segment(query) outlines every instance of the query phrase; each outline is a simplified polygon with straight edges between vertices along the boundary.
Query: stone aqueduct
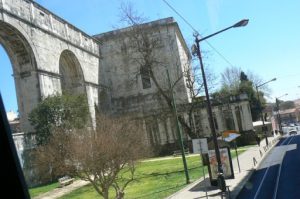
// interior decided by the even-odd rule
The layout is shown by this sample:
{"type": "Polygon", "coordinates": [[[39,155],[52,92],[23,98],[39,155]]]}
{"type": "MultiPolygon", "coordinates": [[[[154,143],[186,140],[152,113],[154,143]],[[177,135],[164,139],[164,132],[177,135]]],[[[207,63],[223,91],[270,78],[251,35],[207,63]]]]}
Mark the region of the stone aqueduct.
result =
{"type": "Polygon", "coordinates": [[[64,90],[77,93],[86,93],[92,118],[94,115],[94,104],[98,104],[98,92],[103,88],[99,78],[100,74],[99,61],[100,63],[99,44],[95,39],[49,11],[33,1],[25,0],[0,0],[0,43],[5,49],[11,61],[13,68],[13,74],[15,82],[21,127],[25,132],[31,129],[27,119],[27,115],[38,102],[43,98],[52,94],[60,93],[64,90]]]}

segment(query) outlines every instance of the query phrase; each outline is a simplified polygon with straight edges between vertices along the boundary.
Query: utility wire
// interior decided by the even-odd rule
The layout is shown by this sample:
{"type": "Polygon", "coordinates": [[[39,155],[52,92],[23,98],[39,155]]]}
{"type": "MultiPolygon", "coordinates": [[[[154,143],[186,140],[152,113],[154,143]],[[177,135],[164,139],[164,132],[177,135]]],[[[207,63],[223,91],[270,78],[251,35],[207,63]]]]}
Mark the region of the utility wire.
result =
{"type": "Polygon", "coordinates": [[[198,33],[198,31],[184,18],[180,13],[176,11],[176,9],[169,4],[166,0],[162,0],[166,3],[165,4],[169,5],[167,6],[172,9],[189,27],[190,25],[190,27],[193,31],[198,33]]]}
{"type": "Polygon", "coordinates": [[[206,40],[204,40],[218,55],[222,58],[223,58],[224,61],[228,63],[231,67],[234,67],[234,65],[223,55],[213,46],[206,40]]]}
{"type": "MultiPolygon", "coordinates": [[[[171,9],[186,23],[194,32],[199,34],[202,38],[202,34],[201,36],[198,31],[191,25],[192,24],[188,22],[178,11],[165,0],[162,1],[171,9]]],[[[221,57],[227,64],[228,64],[232,67],[234,67],[234,65],[223,55],[211,44],[206,40],[203,40],[221,57]]]]}

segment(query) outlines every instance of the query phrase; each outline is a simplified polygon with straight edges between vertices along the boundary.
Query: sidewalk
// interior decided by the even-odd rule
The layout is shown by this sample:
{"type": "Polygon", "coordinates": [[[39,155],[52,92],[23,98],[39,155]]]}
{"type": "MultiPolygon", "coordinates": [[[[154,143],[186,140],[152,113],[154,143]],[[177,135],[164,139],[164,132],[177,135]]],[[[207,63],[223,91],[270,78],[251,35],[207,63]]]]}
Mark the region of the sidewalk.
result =
{"type": "MultiPolygon", "coordinates": [[[[246,182],[250,177],[255,168],[259,165],[262,159],[264,159],[270,150],[277,142],[278,137],[268,137],[269,145],[269,149],[265,148],[266,144],[265,139],[261,140],[260,147],[256,146],[251,147],[246,151],[238,156],[241,172],[239,172],[237,161],[237,157],[232,160],[234,171],[235,178],[233,179],[226,180],[226,185],[229,186],[231,198],[235,198],[241,190],[246,182]],[[254,167],[254,158],[256,162],[257,161],[254,167]],[[261,158],[260,151],[263,153],[261,158]]],[[[195,199],[206,198],[206,192],[207,194],[207,198],[221,198],[220,190],[215,187],[210,186],[209,177],[207,173],[204,180],[203,177],[196,181],[190,184],[181,190],[170,196],[166,199],[195,199]]]]}
{"type": "Polygon", "coordinates": [[[56,188],[53,190],[40,195],[33,198],[34,199],[54,199],[58,198],[75,190],[79,188],[88,184],[90,182],[81,180],[76,180],[71,184],[67,186],[60,188],[56,188]]]}

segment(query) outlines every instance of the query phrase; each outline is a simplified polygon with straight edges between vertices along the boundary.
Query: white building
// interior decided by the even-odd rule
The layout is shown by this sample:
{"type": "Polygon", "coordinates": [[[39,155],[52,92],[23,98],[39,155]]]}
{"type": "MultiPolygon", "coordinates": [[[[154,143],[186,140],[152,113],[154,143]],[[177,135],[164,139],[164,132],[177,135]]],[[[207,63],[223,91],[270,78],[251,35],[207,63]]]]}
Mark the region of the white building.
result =
{"type": "MultiPolygon", "coordinates": [[[[102,78],[103,84],[107,85],[107,89],[99,95],[99,105],[106,108],[109,107],[114,114],[131,114],[135,117],[143,119],[145,130],[144,135],[149,144],[156,146],[170,145],[176,143],[177,137],[176,125],[167,102],[161,91],[162,90],[167,96],[169,92],[169,86],[167,74],[168,69],[171,84],[177,82],[174,88],[174,95],[180,116],[186,120],[187,124],[189,120],[187,110],[191,105],[192,100],[187,85],[186,71],[190,68],[190,64],[191,56],[177,23],[171,18],[165,18],[157,21],[100,34],[95,36],[101,43],[100,51],[102,57],[100,64],[104,73],[102,78]],[[150,49],[144,49],[138,47],[145,45],[145,41],[150,49]],[[147,68],[149,61],[151,66],[147,68]]],[[[213,107],[215,126],[218,133],[229,129],[243,132],[253,130],[250,107],[246,96],[240,96],[225,104],[217,104],[213,107]]],[[[192,122],[190,128],[200,137],[210,137],[211,133],[205,104],[197,104],[192,114],[192,122]]],[[[183,135],[186,140],[190,138],[185,132],[183,135]]]]}
{"type": "MultiPolygon", "coordinates": [[[[191,101],[186,85],[186,77],[182,75],[186,69],[190,67],[190,61],[191,57],[188,49],[177,23],[171,18],[167,18],[160,20],[151,22],[135,27],[130,27],[101,34],[95,36],[102,44],[100,48],[101,57],[100,66],[104,72],[101,80],[109,89],[109,98],[111,98],[111,107],[114,113],[126,112],[140,112],[142,117],[149,112],[165,106],[165,102],[158,89],[157,84],[162,90],[167,91],[169,87],[167,75],[167,70],[169,71],[171,82],[177,81],[175,88],[174,86],[176,100],[178,104],[184,104],[191,101]],[[145,47],[144,42],[149,42],[149,49],[141,49],[145,47]],[[156,79],[155,83],[150,73],[151,71],[156,79]],[[149,59],[148,64],[146,60],[149,59]],[[141,47],[138,45],[144,45],[141,47]]],[[[100,95],[100,104],[102,104],[101,99],[104,95],[100,95]]]]}

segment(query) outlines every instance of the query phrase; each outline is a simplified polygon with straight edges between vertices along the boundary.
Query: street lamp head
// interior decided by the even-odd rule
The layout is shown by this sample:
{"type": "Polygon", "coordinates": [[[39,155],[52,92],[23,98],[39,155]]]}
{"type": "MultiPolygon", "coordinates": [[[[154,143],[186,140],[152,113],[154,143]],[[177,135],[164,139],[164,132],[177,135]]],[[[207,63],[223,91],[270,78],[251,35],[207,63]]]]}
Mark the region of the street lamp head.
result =
{"type": "Polygon", "coordinates": [[[276,97],[276,101],[277,100],[283,97],[288,95],[288,93],[285,93],[285,94],[279,97],[276,97]]]}
{"type": "Polygon", "coordinates": [[[276,81],[277,79],[278,78],[274,78],[270,81],[276,81]]]}
{"type": "Polygon", "coordinates": [[[249,21],[248,19],[244,19],[240,21],[233,25],[223,29],[219,31],[205,37],[203,37],[199,39],[198,37],[199,33],[197,32],[196,31],[193,35],[196,39],[194,40],[198,43],[211,37],[221,33],[232,28],[242,27],[247,25],[249,21]]]}
{"type": "Polygon", "coordinates": [[[247,25],[249,21],[249,19],[244,19],[238,22],[232,26],[233,28],[242,27],[247,25]]]}

